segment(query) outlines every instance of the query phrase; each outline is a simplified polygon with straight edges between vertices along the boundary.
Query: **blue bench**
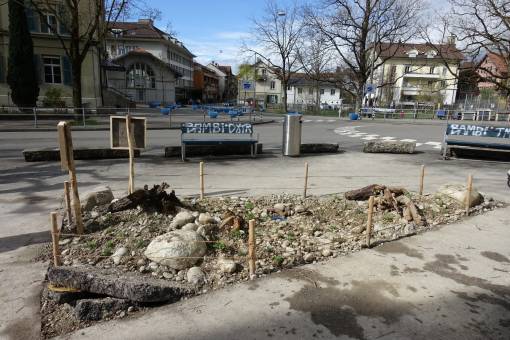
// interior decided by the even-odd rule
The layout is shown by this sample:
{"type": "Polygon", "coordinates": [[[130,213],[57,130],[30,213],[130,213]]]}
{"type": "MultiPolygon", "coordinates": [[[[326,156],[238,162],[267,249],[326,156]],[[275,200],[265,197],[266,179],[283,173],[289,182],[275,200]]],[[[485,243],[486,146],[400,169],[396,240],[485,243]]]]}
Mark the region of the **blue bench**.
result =
{"type": "Polygon", "coordinates": [[[504,152],[510,152],[510,127],[506,126],[496,126],[465,124],[447,124],[442,147],[443,160],[451,156],[452,149],[476,150],[504,152]]]}
{"type": "Polygon", "coordinates": [[[205,145],[209,146],[214,145],[249,145],[251,156],[256,158],[258,139],[253,137],[253,125],[249,123],[219,122],[190,122],[181,124],[181,157],[184,162],[186,159],[186,146],[191,145],[205,145]]]}

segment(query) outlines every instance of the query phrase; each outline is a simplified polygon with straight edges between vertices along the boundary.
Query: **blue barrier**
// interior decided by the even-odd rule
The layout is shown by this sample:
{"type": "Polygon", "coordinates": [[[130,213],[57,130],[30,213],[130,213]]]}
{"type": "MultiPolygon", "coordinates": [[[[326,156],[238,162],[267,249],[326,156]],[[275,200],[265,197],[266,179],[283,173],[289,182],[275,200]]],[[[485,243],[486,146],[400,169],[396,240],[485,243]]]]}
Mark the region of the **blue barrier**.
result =
{"type": "Polygon", "coordinates": [[[158,108],[161,104],[161,102],[157,101],[151,101],[153,102],[149,102],[149,107],[152,108],[158,108]]]}
{"type": "Polygon", "coordinates": [[[214,119],[217,118],[218,114],[218,112],[212,110],[208,110],[208,115],[209,117],[214,119]]]}

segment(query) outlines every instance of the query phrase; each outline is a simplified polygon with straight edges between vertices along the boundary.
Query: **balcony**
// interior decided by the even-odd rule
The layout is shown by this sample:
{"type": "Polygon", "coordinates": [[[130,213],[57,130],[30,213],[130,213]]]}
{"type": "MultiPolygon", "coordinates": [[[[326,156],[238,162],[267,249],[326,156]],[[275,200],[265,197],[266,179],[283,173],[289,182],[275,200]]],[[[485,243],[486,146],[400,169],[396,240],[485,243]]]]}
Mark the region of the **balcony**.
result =
{"type": "Polygon", "coordinates": [[[421,88],[417,86],[407,85],[409,84],[404,84],[404,86],[402,88],[402,94],[408,96],[415,96],[420,94],[421,88]]]}
{"type": "Polygon", "coordinates": [[[438,73],[421,73],[414,71],[416,72],[410,72],[404,73],[403,77],[405,78],[422,79],[440,79],[441,77],[442,76],[438,73]]]}

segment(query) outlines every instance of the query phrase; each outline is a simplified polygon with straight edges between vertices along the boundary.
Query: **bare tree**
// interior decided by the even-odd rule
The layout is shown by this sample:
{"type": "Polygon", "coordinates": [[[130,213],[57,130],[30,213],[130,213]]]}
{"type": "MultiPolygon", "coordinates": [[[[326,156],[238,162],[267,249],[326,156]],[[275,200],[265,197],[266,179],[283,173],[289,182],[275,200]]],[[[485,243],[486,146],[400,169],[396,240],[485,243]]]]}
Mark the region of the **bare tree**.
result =
{"type": "Polygon", "coordinates": [[[297,56],[300,67],[306,76],[306,80],[313,82],[315,91],[315,108],[318,113],[320,110],[320,87],[322,83],[327,82],[331,79],[329,72],[332,70],[332,65],[333,57],[331,53],[331,46],[327,38],[322,32],[317,30],[312,27],[306,27],[303,31],[303,36],[297,49],[297,56]]]}
{"type": "Polygon", "coordinates": [[[323,0],[321,9],[307,8],[306,13],[307,20],[326,36],[334,49],[343,69],[352,75],[351,79],[344,78],[343,88],[356,97],[356,110],[361,107],[366,85],[373,73],[397,52],[396,46],[406,42],[415,37],[419,27],[418,22],[420,12],[423,6],[421,0],[323,0]]]}
{"type": "Polygon", "coordinates": [[[92,48],[96,47],[102,56],[102,44],[109,33],[110,24],[125,16],[135,12],[148,13],[154,15],[160,15],[159,11],[153,11],[148,7],[134,0],[63,0],[59,2],[52,0],[28,0],[28,5],[40,18],[41,29],[53,34],[59,41],[69,59],[72,77],[73,101],[73,107],[82,107],[82,64],[92,48]]]}
{"type": "Polygon", "coordinates": [[[295,3],[290,6],[279,5],[276,0],[267,0],[264,16],[259,19],[253,19],[253,43],[262,50],[260,52],[254,47],[249,47],[245,44],[243,48],[245,52],[254,53],[258,55],[269,65],[279,78],[282,84],[282,88],[284,111],[287,112],[287,87],[291,72],[296,64],[297,59],[296,48],[303,27],[301,19],[299,15],[298,7],[295,3]]]}
{"type": "MultiPolygon", "coordinates": [[[[502,62],[504,70],[481,64],[477,66],[478,75],[482,77],[478,80],[493,84],[494,88],[505,94],[508,102],[510,91],[510,2],[506,0],[449,0],[450,6],[450,11],[442,16],[441,25],[428,30],[426,34],[427,39],[441,35],[443,40],[447,37],[456,37],[457,45],[468,58],[475,60],[486,53],[495,53],[502,62]]],[[[446,66],[448,67],[447,59],[443,58],[446,66]]],[[[457,74],[450,71],[453,76],[457,74]]]]}

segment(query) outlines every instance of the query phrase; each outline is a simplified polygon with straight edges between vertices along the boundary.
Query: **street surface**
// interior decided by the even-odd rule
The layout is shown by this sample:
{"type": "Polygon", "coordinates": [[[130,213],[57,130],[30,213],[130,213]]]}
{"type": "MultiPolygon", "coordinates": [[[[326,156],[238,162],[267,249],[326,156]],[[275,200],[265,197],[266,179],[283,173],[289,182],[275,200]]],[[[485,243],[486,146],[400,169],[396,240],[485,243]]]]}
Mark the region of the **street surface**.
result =
{"type": "MultiPolygon", "coordinates": [[[[484,193],[507,202],[510,190],[506,185],[506,174],[510,167],[509,163],[465,159],[442,161],[438,147],[444,132],[444,121],[401,121],[363,120],[354,122],[326,117],[304,117],[302,143],[339,143],[342,152],[332,155],[312,155],[295,158],[282,157],[279,153],[282,137],[281,116],[266,116],[276,122],[257,126],[255,130],[268,153],[255,159],[239,157],[205,157],[206,195],[241,196],[268,194],[277,192],[302,193],[304,162],[310,163],[309,194],[318,195],[340,193],[374,183],[403,186],[411,190],[418,190],[420,166],[426,164],[425,192],[433,192],[441,185],[451,183],[465,183],[469,173],[474,174],[474,186],[484,193]],[[397,140],[412,139],[421,144],[414,155],[364,154],[360,151],[366,138],[391,138],[397,140]]],[[[0,339],[36,339],[39,330],[38,296],[47,264],[32,261],[38,251],[38,245],[49,241],[49,212],[62,206],[63,182],[69,178],[57,162],[25,163],[20,152],[28,148],[58,147],[56,131],[0,132],[0,213],[3,219],[0,228],[0,305],[0,339]]],[[[421,292],[413,303],[413,317],[398,320],[403,323],[410,322],[407,330],[418,325],[416,318],[424,322],[417,330],[430,329],[429,338],[467,338],[470,322],[481,330],[494,329],[501,318],[499,332],[508,328],[510,299],[508,293],[497,296],[477,283],[510,286],[507,263],[489,265],[486,258],[476,255],[481,251],[495,251],[509,258],[509,211],[500,210],[495,220],[477,216],[475,227],[445,229],[459,232],[449,236],[438,232],[420,236],[417,246],[423,254],[425,262],[434,262],[435,253],[466,256],[470,260],[468,276],[476,278],[475,283],[476,292],[451,285],[451,280],[436,278],[436,274],[417,273],[415,279],[423,283],[409,284],[421,292]],[[466,312],[465,302],[476,298],[483,307],[478,314],[466,312]],[[437,304],[447,311],[448,318],[441,322],[442,327],[434,328],[442,317],[439,310],[432,319],[432,308],[437,304]],[[456,328],[461,336],[440,336],[439,329],[456,328]],[[480,318],[494,316],[490,323],[480,318]],[[490,229],[496,221],[501,226],[490,229]],[[420,289],[423,284],[431,291],[420,289]]],[[[135,163],[135,186],[166,182],[180,195],[197,195],[199,186],[198,157],[183,164],[180,160],[163,158],[164,146],[180,145],[180,130],[148,130],[148,148],[135,163]]],[[[128,160],[76,161],[80,194],[99,185],[109,184],[118,197],[127,191],[128,160]]],[[[378,276],[380,252],[374,251],[363,252],[363,261],[357,263],[359,254],[333,261],[324,268],[339,267],[339,263],[348,262],[350,286],[323,286],[371,295],[372,289],[359,291],[352,282],[365,280],[367,274],[378,276]]],[[[76,128],[73,132],[74,147],[109,147],[109,131],[81,131],[76,128]]],[[[259,313],[282,312],[291,308],[292,301],[274,300],[271,294],[266,298],[280,305],[273,310],[263,304],[266,300],[248,290],[246,307],[258,299],[265,310],[254,313],[254,319],[262,318],[259,313]]],[[[271,280],[263,280],[257,292],[288,290],[281,299],[290,298],[290,291],[298,292],[303,282],[284,287],[281,280],[274,287],[271,280]]],[[[358,320],[368,338],[384,335],[383,329],[395,330],[386,324],[384,317],[376,323],[377,331],[364,327],[372,321],[365,316],[359,316],[358,320]]],[[[272,321],[262,321],[250,338],[263,334],[277,338],[284,335],[273,330],[281,320],[279,315],[272,321]]],[[[161,323],[172,325],[181,324],[182,328],[176,327],[175,337],[179,338],[192,322],[161,321],[177,308],[186,309],[186,303],[171,307],[158,317],[161,323]]],[[[293,326],[300,337],[314,334],[328,338],[337,331],[321,327],[300,329],[293,326]]],[[[219,296],[224,305],[229,301],[225,296],[230,289],[213,295],[193,300],[193,304],[210,301],[220,306],[213,296],[219,296]]],[[[327,276],[344,283],[346,273],[326,269],[327,276]]],[[[486,336],[481,331],[471,338],[508,339],[495,331],[486,336]]],[[[396,257],[395,266],[419,266],[405,257],[396,257]]],[[[299,325],[306,311],[293,314],[292,325],[299,325]]],[[[405,294],[406,286],[402,284],[397,290],[403,299],[410,298],[411,291],[405,294]]],[[[407,280],[409,276],[383,278],[392,285],[397,281],[407,280]]],[[[232,330],[250,326],[243,316],[232,330]]],[[[239,316],[238,304],[222,307],[239,316]]],[[[394,257],[386,255],[385,265],[389,266],[394,257]]],[[[208,304],[202,315],[214,312],[208,304]]],[[[294,305],[298,310],[302,304],[296,299],[294,305]]],[[[399,338],[388,334],[387,339],[399,338]]],[[[214,335],[226,334],[218,330],[214,335]]],[[[241,285],[237,291],[245,292],[241,285]]],[[[412,333],[403,333],[404,338],[412,333]]]]}

